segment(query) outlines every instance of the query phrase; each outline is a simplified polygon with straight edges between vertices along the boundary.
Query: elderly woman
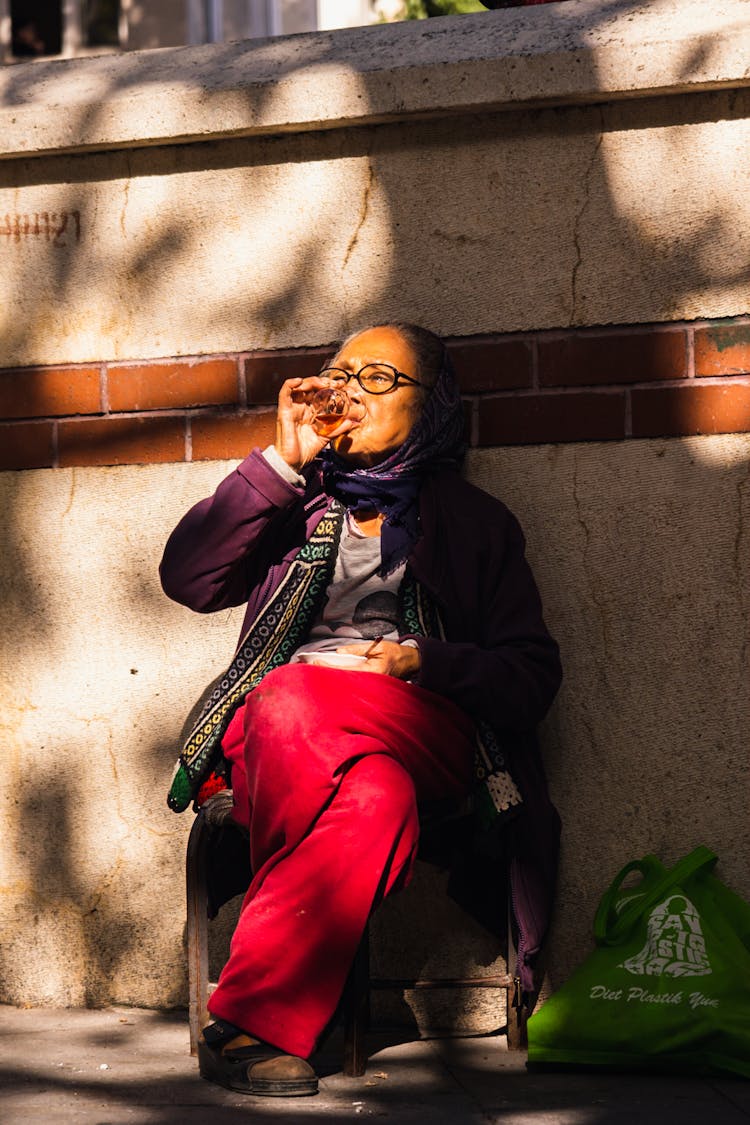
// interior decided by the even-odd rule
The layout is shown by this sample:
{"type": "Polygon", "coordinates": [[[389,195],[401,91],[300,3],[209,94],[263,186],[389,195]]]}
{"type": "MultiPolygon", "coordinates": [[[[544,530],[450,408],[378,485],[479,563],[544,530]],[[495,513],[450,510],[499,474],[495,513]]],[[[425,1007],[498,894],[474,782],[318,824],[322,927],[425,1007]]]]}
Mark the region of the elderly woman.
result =
{"type": "Polygon", "coordinates": [[[495,835],[511,847],[511,888],[518,939],[520,989],[533,992],[532,965],[546,929],[556,865],[558,820],[548,798],[532,730],[550,706],[560,681],[558,651],[544,624],[520,529],[507,507],[461,479],[464,418],[455,377],[442,340],[413,324],[385,324],[359,332],[345,342],[321,376],[287,380],[279,394],[276,445],[252,452],[210,497],[189,510],[168,541],[160,573],[166,594],[200,613],[248,603],[239,649],[184,747],[168,801],[178,812],[209,789],[206,777],[229,772],[236,819],[249,828],[252,878],[198,1052],[203,1076],[242,1092],[288,1095],[316,1093],[317,1079],[307,1059],[335,1010],[369,915],[384,897],[408,882],[420,835],[419,807],[467,809],[484,831],[481,866],[464,863],[453,890],[490,927],[500,927],[499,890],[486,840],[495,835]],[[326,438],[313,414],[311,395],[331,385],[346,386],[351,408],[326,438]],[[347,656],[354,669],[321,665],[333,654],[347,656]]]}

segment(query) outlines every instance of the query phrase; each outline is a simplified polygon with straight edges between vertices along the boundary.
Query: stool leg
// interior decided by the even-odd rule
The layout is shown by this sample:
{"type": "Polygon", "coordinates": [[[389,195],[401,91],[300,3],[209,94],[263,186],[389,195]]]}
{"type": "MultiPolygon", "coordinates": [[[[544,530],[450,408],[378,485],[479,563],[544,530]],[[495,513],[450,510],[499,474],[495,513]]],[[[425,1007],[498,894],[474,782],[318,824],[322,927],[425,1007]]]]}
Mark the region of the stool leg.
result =
{"type": "Polygon", "coordinates": [[[365,1074],[367,1058],[365,1040],[369,1019],[369,932],[366,928],[354,959],[345,988],[343,1000],[344,1016],[344,1043],[343,1074],[348,1077],[360,1077],[365,1074]]]}
{"type": "Polygon", "coordinates": [[[507,971],[512,980],[506,989],[506,1029],[508,1049],[516,1051],[525,1049],[527,1045],[526,1020],[526,1011],[521,999],[520,984],[516,974],[517,960],[517,952],[514,931],[514,921],[509,894],[508,899],[507,934],[507,971]]]}
{"type": "Polygon", "coordinates": [[[187,847],[186,865],[187,919],[187,960],[188,964],[190,1055],[196,1055],[198,1038],[205,1020],[208,996],[208,930],[206,873],[207,847],[210,830],[206,824],[203,814],[199,812],[192,826],[187,847]]]}
{"type": "Polygon", "coordinates": [[[526,1009],[520,1002],[517,989],[517,982],[506,988],[507,1029],[507,1044],[509,1050],[517,1051],[526,1049],[527,1045],[526,1016],[526,1009]]]}

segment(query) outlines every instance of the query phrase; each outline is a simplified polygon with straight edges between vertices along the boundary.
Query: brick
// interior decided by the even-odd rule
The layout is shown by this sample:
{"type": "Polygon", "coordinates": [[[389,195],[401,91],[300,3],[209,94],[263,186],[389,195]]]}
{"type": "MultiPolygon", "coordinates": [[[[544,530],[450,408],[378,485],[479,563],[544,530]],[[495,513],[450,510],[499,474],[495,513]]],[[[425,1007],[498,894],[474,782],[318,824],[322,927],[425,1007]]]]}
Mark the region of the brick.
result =
{"type": "Polygon", "coordinates": [[[625,431],[625,393],[582,393],[575,394],[553,394],[510,396],[483,399],[479,400],[478,446],[622,439],[625,431]]]}
{"type": "Polygon", "coordinates": [[[54,461],[53,422],[42,423],[19,423],[7,425],[0,425],[0,470],[14,470],[51,467],[54,461]]]}
{"type": "Polygon", "coordinates": [[[695,376],[725,376],[750,373],[750,322],[745,321],[738,323],[720,323],[695,330],[695,376]]]}
{"type": "Polygon", "coordinates": [[[163,417],[104,418],[84,421],[64,421],[59,424],[59,462],[61,466],[91,466],[183,461],[185,457],[185,417],[172,415],[163,417]]]}
{"type": "Polygon", "coordinates": [[[540,338],[538,346],[539,380],[541,386],[585,386],[606,384],[613,385],[685,378],[688,372],[687,331],[648,329],[636,332],[579,333],[562,336],[557,335],[540,338]]]}
{"type": "Polygon", "coordinates": [[[632,432],[635,437],[668,436],[733,433],[750,430],[750,382],[737,382],[732,384],[686,385],[668,388],[639,389],[632,391],[632,432]]]}
{"type": "Polygon", "coordinates": [[[192,460],[211,460],[242,459],[256,446],[263,448],[275,440],[276,411],[264,411],[257,413],[223,415],[200,415],[192,418],[192,460]]]}
{"type": "Polygon", "coordinates": [[[456,338],[445,341],[457,373],[461,390],[465,393],[478,393],[518,388],[529,388],[532,384],[532,353],[530,341],[521,339],[500,339],[489,336],[468,338],[456,338]]]}
{"type": "Polygon", "coordinates": [[[100,382],[99,369],[95,367],[73,367],[69,368],[30,368],[0,371],[0,418],[38,418],[76,414],[93,414],[101,411],[100,382]]]}
{"type": "Polygon", "coordinates": [[[281,383],[287,379],[297,377],[307,377],[317,374],[325,364],[331,360],[334,353],[331,347],[255,353],[246,357],[243,363],[243,371],[247,393],[247,402],[251,405],[276,404],[281,383]]]}
{"type": "Polygon", "coordinates": [[[202,360],[171,363],[153,363],[134,366],[109,365],[107,372],[109,407],[114,412],[235,404],[239,402],[238,364],[236,360],[202,360]]]}

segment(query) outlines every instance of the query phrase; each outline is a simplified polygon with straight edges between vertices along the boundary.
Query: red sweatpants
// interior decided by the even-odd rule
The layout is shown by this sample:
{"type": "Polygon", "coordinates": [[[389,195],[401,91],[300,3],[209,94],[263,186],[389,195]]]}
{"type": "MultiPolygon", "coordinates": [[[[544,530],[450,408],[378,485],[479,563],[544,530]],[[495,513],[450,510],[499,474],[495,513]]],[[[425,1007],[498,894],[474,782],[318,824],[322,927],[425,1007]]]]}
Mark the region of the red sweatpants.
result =
{"type": "Polygon", "coordinates": [[[292,1054],[308,1057],[335,1009],[369,915],[386,894],[408,883],[419,837],[416,801],[464,794],[471,780],[473,726],[465,714],[447,699],[388,676],[304,665],[287,665],[269,674],[234,718],[222,743],[231,762],[236,818],[249,826],[253,876],[231,944],[229,959],[209,1003],[211,1013],[292,1054]]]}

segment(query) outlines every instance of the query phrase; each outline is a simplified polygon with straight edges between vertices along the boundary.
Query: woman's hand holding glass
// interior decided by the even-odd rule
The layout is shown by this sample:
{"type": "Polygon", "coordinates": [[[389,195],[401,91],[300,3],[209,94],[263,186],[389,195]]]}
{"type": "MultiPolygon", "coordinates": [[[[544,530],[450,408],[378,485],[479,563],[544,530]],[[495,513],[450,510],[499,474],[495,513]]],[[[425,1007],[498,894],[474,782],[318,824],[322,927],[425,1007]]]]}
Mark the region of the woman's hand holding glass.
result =
{"type": "Polygon", "coordinates": [[[337,437],[356,427],[364,415],[364,408],[342,387],[334,387],[329,380],[318,376],[287,380],[281,387],[278,402],[275,448],[291,468],[299,471],[316,457],[332,437],[337,437]]]}

